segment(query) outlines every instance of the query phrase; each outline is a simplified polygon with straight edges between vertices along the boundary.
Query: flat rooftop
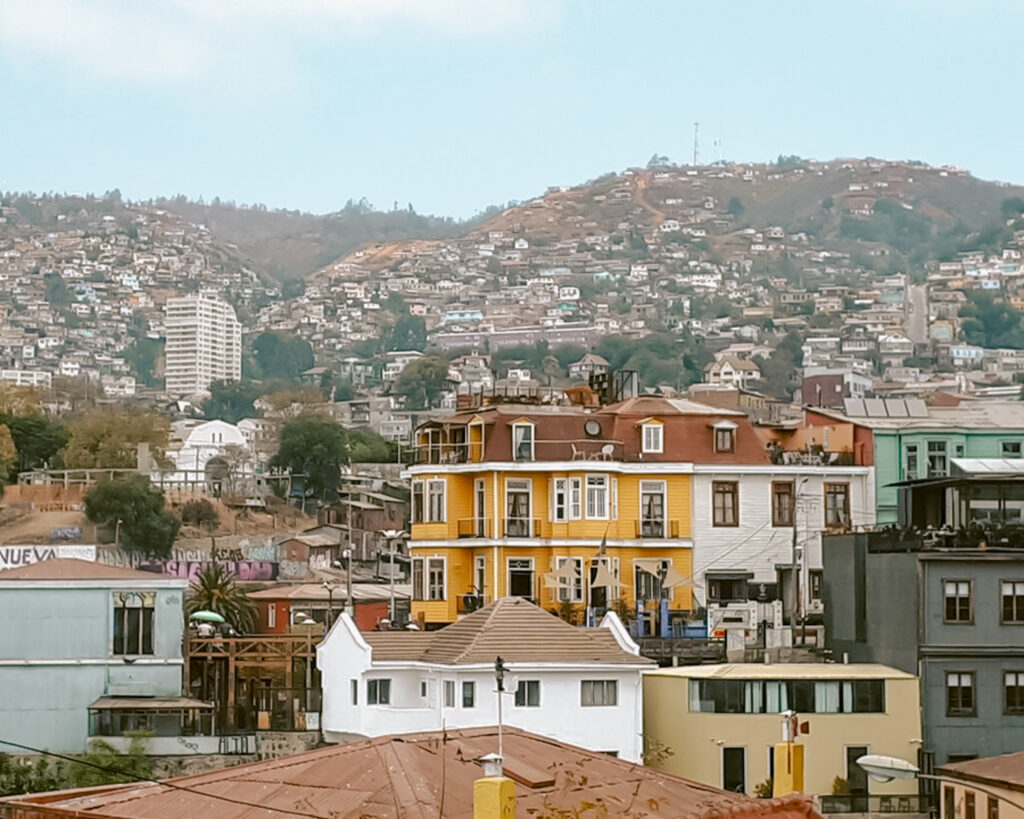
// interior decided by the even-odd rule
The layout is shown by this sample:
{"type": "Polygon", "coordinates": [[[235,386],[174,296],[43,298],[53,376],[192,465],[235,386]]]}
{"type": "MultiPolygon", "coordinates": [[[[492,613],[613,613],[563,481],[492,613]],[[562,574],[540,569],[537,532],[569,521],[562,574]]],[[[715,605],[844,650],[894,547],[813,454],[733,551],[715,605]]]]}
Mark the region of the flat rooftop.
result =
{"type": "Polygon", "coordinates": [[[844,664],[836,663],[732,663],[686,666],[646,671],[645,676],[672,676],[693,679],[777,680],[782,679],[829,680],[878,679],[917,679],[913,675],[895,668],[879,664],[859,663],[844,664]]]}

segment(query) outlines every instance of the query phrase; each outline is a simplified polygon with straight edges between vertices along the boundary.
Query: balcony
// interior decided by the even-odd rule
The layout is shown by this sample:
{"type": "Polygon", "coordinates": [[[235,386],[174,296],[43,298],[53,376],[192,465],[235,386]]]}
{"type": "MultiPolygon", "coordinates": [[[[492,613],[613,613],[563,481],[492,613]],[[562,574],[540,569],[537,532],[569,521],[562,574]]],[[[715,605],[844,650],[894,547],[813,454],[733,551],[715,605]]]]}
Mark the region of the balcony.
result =
{"type": "Polygon", "coordinates": [[[468,518],[457,520],[457,537],[461,539],[466,538],[487,538],[491,537],[491,522],[483,518],[468,518]]]}
{"type": "Polygon", "coordinates": [[[676,538],[680,537],[681,526],[678,520],[652,519],[638,520],[635,525],[635,537],[639,539],[655,539],[676,538]]]}
{"type": "Polygon", "coordinates": [[[540,519],[519,517],[508,517],[503,520],[503,536],[507,538],[528,538],[541,536],[541,523],[540,519]]]}
{"type": "Polygon", "coordinates": [[[910,795],[887,795],[843,794],[841,795],[823,795],[818,797],[823,815],[832,814],[871,814],[886,813],[909,814],[928,814],[934,810],[934,800],[931,796],[914,794],[910,795]]]}
{"type": "MultiPolygon", "coordinates": [[[[575,461],[597,462],[608,461],[621,461],[625,459],[625,450],[623,442],[597,438],[537,440],[531,446],[523,446],[516,453],[510,446],[505,456],[490,454],[490,459],[524,462],[575,461]]],[[[413,464],[460,464],[483,459],[483,446],[477,442],[434,442],[413,446],[413,464]]]]}
{"type": "Polygon", "coordinates": [[[457,614],[462,615],[471,613],[480,609],[491,602],[488,596],[482,594],[473,593],[469,593],[456,596],[456,606],[457,614]]]}

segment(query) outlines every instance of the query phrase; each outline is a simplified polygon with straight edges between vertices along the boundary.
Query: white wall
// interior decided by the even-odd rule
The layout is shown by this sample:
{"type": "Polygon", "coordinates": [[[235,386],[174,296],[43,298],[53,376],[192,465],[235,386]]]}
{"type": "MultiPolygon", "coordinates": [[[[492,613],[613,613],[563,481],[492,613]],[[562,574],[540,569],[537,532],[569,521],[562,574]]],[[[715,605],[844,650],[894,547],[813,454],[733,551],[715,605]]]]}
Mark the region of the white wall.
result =
{"type": "MultiPolygon", "coordinates": [[[[346,615],[342,615],[318,649],[318,663],[323,679],[323,730],[327,741],[337,741],[346,733],[373,737],[395,733],[497,725],[496,678],[491,664],[453,667],[399,662],[370,663],[372,652],[346,615]],[[375,678],[391,678],[391,705],[367,705],[365,681],[375,678]],[[475,682],[475,702],[472,708],[462,708],[462,682],[475,682]],[[455,708],[444,707],[444,681],[455,681],[455,708]],[[352,705],[351,680],[359,680],[359,704],[352,705]],[[427,698],[420,697],[422,682],[427,681],[427,698]]],[[[623,759],[639,763],[641,756],[642,687],[640,666],[604,665],[576,666],[510,663],[502,705],[504,724],[597,751],[614,751],[623,759]],[[617,680],[618,705],[611,707],[581,707],[581,680],[617,680]],[[515,707],[513,694],[517,680],[540,680],[540,707],[515,707]]]]}
{"type": "Polygon", "coordinates": [[[851,519],[854,526],[872,524],[875,520],[873,469],[869,467],[820,467],[798,466],[746,467],[726,465],[695,465],[693,479],[692,520],[694,577],[699,598],[706,599],[704,575],[707,570],[743,570],[755,573],[753,582],[775,582],[777,578],[775,565],[791,563],[793,528],[772,526],[771,484],[776,481],[793,481],[797,487],[797,542],[804,549],[802,588],[807,588],[807,574],[809,570],[822,568],[821,533],[824,527],[824,483],[850,483],[850,505],[851,519]],[[712,525],[712,485],[713,481],[736,481],[739,485],[739,525],[734,527],[716,527],[712,525]]]}

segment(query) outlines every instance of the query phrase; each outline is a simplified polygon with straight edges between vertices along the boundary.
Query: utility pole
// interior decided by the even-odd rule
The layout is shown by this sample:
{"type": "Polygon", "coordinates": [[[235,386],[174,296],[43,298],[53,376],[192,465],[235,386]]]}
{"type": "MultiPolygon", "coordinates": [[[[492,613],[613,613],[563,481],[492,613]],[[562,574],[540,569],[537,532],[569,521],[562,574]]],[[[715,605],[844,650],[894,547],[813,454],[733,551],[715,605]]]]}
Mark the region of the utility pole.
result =
{"type": "Polygon", "coordinates": [[[694,125],[693,158],[693,166],[697,167],[699,163],[699,122],[695,122],[694,125]]]}

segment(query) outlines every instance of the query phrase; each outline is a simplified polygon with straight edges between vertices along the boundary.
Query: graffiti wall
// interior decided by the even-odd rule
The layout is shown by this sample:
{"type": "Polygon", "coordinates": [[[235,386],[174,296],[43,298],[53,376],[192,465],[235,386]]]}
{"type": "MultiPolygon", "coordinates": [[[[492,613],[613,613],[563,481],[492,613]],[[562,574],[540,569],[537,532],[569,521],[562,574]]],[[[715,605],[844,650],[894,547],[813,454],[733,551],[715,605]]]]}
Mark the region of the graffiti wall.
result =
{"type": "MultiPolygon", "coordinates": [[[[202,570],[211,565],[214,561],[206,560],[145,560],[139,562],[138,569],[162,574],[167,576],[195,581],[202,570]]],[[[269,561],[239,560],[220,560],[216,562],[243,581],[260,581],[278,579],[278,563],[269,561]]]]}

